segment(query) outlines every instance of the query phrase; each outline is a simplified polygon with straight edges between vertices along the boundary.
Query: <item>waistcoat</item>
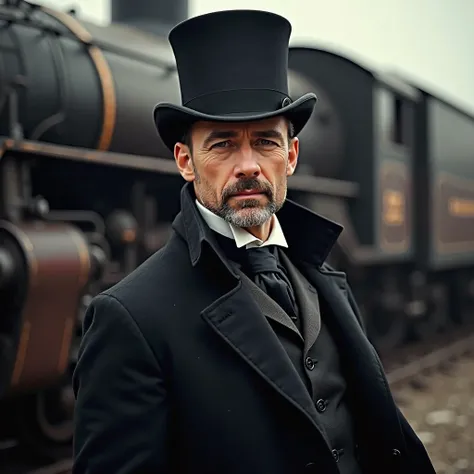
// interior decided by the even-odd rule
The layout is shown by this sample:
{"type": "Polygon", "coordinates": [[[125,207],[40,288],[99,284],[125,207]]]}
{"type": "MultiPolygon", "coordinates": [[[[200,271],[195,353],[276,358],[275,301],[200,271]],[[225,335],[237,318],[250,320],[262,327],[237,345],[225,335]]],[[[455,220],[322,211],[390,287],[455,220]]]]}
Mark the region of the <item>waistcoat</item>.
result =
{"type": "Polygon", "coordinates": [[[280,260],[287,272],[295,294],[300,316],[296,324],[282,308],[242,272],[238,270],[241,275],[243,285],[250,291],[262,312],[268,319],[275,333],[304,383],[315,405],[318,415],[317,422],[333,455],[341,474],[362,474],[356,456],[353,419],[347,401],[346,382],[342,372],[337,347],[324,320],[331,315],[321,315],[317,291],[290,261],[283,252],[280,252],[280,260]]]}

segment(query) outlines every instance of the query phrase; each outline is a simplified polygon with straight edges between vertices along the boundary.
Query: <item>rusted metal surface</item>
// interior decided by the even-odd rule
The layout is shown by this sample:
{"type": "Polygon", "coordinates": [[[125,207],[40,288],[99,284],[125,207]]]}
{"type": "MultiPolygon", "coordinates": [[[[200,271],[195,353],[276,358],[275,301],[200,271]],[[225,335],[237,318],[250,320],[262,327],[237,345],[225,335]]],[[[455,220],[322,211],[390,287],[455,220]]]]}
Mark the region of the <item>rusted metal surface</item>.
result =
{"type": "Polygon", "coordinates": [[[131,168],[142,171],[166,174],[179,175],[175,162],[169,159],[110,152],[106,152],[69,146],[56,145],[45,143],[25,140],[17,141],[10,139],[5,139],[0,150],[0,160],[6,153],[11,152],[38,157],[43,156],[49,158],[87,162],[91,164],[107,165],[119,167],[131,168]]]}
{"type": "Polygon", "coordinates": [[[15,345],[16,355],[8,389],[10,393],[42,386],[62,376],[68,365],[70,345],[78,314],[77,309],[82,291],[89,278],[90,264],[88,247],[81,233],[69,225],[38,222],[17,226],[5,221],[0,221],[0,235],[13,241],[21,250],[24,264],[27,268],[26,291],[21,297],[21,304],[12,310],[10,317],[20,320],[19,337],[15,345]]]}

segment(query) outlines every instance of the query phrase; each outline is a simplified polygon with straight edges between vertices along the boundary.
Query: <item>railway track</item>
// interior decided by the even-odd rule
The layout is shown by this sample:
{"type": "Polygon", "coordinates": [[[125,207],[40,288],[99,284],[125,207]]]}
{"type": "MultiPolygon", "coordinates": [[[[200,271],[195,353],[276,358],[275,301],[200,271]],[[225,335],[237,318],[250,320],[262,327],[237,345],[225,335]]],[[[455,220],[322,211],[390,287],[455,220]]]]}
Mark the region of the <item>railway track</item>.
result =
{"type": "Polygon", "coordinates": [[[440,370],[446,370],[461,357],[474,355],[474,326],[470,325],[450,332],[446,334],[440,334],[428,342],[414,344],[410,344],[392,354],[385,356],[381,353],[381,358],[384,366],[388,381],[391,387],[395,387],[405,383],[416,382],[422,378],[430,375],[440,370]]]}

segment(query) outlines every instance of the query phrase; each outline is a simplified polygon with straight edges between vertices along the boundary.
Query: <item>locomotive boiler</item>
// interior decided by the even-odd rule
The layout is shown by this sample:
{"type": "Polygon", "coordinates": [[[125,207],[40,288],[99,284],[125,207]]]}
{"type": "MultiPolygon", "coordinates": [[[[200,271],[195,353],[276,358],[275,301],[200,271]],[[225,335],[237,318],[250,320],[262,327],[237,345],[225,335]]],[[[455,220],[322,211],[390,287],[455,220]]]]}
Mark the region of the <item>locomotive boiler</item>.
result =
{"type": "MultiPolygon", "coordinates": [[[[97,293],[121,280],[167,241],[171,222],[179,209],[179,190],[183,183],[171,155],[156,133],[151,109],[158,101],[180,102],[179,83],[172,53],[166,37],[168,29],[187,16],[187,1],[112,1],[112,24],[106,27],[80,20],[73,15],[21,0],[0,2],[0,401],[2,438],[15,437],[22,444],[49,458],[62,457],[70,448],[72,430],[70,377],[81,335],[81,319],[88,302],[97,293]]],[[[289,197],[345,226],[338,245],[329,257],[330,263],[346,272],[362,310],[369,335],[378,350],[388,351],[403,343],[407,336],[427,337],[451,324],[466,322],[472,303],[474,252],[474,118],[394,74],[380,73],[325,49],[292,46],[289,55],[289,87],[293,96],[315,91],[319,100],[312,118],[300,136],[300,158],[296,174],[289,179],[289,197]]]]}

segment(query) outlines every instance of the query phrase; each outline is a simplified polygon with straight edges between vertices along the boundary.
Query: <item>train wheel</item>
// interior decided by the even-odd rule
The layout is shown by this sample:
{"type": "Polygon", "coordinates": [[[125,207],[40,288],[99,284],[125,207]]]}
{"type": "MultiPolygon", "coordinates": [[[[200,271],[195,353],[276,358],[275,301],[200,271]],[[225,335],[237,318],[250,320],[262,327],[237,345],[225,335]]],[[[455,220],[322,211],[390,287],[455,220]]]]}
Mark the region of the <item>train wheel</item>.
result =
{"type": "Polygon", "coordinates": [[[454,323],[458,325],[465,325],[474,322],[473,312],[474,310],[474,281],[473,276],[465,272],[451,277],[451,284],[450,288],[451,294],[451,316],[454,323]]]}
{"type": "Polygon", "coordinates": [[[21,397],[17,402],[16,411],[17,433],[20,443],[37,455],[48,460],[54,461],[70,457],[72,453],[73,423],[73,399],[71,399],[71,389],[67,386],[60,386],[21,397]]]}
{"type": "Polygon", "coordinates": [[[376,314],[371,314],[368,319],[367,328],[370,340],[372,341],[377,350],[383,353],[387,353],[401,346],[404,340],[406,333],[406,324],[402,313],[398,311],[390,311],[378,312],[377,310],[376,314]]]}
{"type": "Polygon", "coordinates": [[[429,292],[427,300],[427,309],[418,317],[414,317],[411,321],[410,328],[413,335],[417,340],[426,340],[447,328],[449,321],[449,295],[447,287],[441,283],[436,283],[429,286],[429,292]]]}

